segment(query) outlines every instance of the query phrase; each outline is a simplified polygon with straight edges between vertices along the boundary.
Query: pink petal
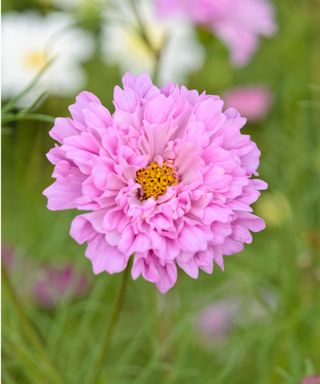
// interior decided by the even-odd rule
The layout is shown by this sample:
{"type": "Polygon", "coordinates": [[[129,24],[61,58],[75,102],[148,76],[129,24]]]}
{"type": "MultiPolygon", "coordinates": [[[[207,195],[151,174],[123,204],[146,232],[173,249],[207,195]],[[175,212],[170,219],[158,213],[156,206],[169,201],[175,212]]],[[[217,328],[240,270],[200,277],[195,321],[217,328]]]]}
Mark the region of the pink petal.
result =
{"type": "Polygon", "coordinates": [[[115,247],[110,246],[106,241],[102,235],[97,235],[94,239],[88,242],[88,246],[86,251],[86,255],[92,262],[93,270],[96,275],[104,271],[105,271],[111,274],[123,271],[126,266],[128,261],[126,257],[115,247]]]}

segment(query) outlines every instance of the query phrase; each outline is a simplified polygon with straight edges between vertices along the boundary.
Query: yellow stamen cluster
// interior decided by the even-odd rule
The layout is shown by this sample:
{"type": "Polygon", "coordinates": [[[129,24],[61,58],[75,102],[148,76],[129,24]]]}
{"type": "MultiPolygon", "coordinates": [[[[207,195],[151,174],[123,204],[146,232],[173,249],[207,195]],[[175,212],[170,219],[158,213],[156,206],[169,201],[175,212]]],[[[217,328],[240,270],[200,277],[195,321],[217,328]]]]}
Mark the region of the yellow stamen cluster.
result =
{"type": "Polygon", "coordinates": [[[165,194],[168,186],[171,186],[177,182],[176,174],[174,169],[167,165],[165,161],[161,168],[156,162],[152,162],[148,167],[140,169],[136,173],[136,182],[141,184],[143,190],[140,195],[140,199],[143,200],[153,197],[156,199],[161,195],[165,194]]]}
{"type": "Polygon", "coordinates": [[[39,71],[48,63],[49,59],[48,55],[45,52],[41,51],[32,51],[27,53],[24,59],[24,64],[30,69],[39,71]]]}

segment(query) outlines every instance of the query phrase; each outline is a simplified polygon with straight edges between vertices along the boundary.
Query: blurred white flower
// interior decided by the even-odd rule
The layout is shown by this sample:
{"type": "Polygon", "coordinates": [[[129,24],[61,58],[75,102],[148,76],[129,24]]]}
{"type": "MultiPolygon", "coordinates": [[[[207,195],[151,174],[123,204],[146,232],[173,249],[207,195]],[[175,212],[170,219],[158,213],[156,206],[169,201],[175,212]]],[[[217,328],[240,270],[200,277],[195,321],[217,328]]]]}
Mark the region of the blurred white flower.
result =
{"type": "Polygon", "coordinates": [[[78,91],[85,85],[85,74],[79,63],[88,58],[93,51],[93,40],[89,34],[73,26],[74,22],[71,16],[61,13],[52,13],[44,16],[31,12],[24,13],[8,13],[2,16],[2,94],[4,99],[13,97],[23,90],[48,63],[53,57],[54,59],[41,77],[35,89],[19,103],[25,106],[41,93],[45,91],[57,95],[68,95],[78,91]]]}
{"type": "MultiPolygon", "coordinates": [[[[151,1],[147,0],[139,1],[139,13],[148,37],[151,42],[153,47],[157,50],[163,47],[161,56],[160,69],[158,78],[160,83],[163,84],[169,81],[180,83],[186,80],[186,75],[190,72],[200,68],[204,59],[204,52],[197,40],[192,27],[190,23],[184,20],[166,21],[160,20],[155,17],[151,1]]],[[[139,32],[139,24],[130,4],[130,1],[125,0],[120,2],[113,1],[106,15],[105,24],[103,28],[102,51],[106,62],[110,64],[118,64],[123,72],[130,71],[136,74],[146,72],[152,75],[156,65],[156,59],[154,53],[147,45],[139,32]],[[113,8],[114,14],[109,12],[113,8]]]]}

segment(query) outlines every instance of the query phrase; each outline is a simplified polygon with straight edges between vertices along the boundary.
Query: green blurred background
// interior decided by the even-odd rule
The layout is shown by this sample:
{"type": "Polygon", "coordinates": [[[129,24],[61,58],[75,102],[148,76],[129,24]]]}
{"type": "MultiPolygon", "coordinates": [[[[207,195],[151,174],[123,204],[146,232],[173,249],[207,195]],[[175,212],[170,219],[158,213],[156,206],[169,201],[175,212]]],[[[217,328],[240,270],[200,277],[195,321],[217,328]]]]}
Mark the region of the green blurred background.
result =
{"type": "MultiPolygon", "coordinates": [[[[320,2],[316,0],[279,0],[274,2],[279,30],[275,37],[262,42],[260,49],[248,66],[240,70],[232,69],[225,47],[204,30],[198,30],[198,36],[206,50],[206,60],[203,68],[189,76],[188,87],[219,95],[226,89],[239,85],[262,83],[270,87],[273,95],[273,107],[266,119],[258,124],[247,124],[246,132],[252,135],[262,152],[260,175],[270,185],[256,206],[256,211],[266,219],[268,229],[254,236],[254,242],[241,253],[225,260],[225,273],[216,268],[213,275],[200,274],[199,279],[193,280],[181,273],[176,286],[166,296],[161,296],[152,285],[141,279],[134,282],[130,280],[124,310],[115,332],[109,357],[99,383],[134,383],[297,384],[305,375],[320,373],[320,180],[320,2]],[[215,302],[241,298],[241,307],[233,317],[233,328],[223,340],[204,340],[195,324],[198,312],[215,302]]],[[[44,156],[54,142],[47,136],[51,125],[41,122],[17,121],[4,126],[2,136],[2,207],[3,222],[2,244],[13,248],[31,267],[24,267],[19,276],[11,276],[28,314],[43,335],[47,352],[65,377],[66,383],[82,383],[107,321],[119,276],[103,274],[94,277],[89,261],[84,257],[84,248],[77,245],[68,235],[70,222],[77,212],[48,212],[42,190],[51,183],[52,167],[44,156]],[[32,280],[32,265],[33,261],[39,265],[49,263],[70,263],[88,275],[90,281],[88,293],[83,298],[62,300],[54,309],[42,309],[22,293],[26,282],[32,280]]],[[[3,292],[3,383],[50,383],[50,375],[37,352],[25,337],[16,310],[3,292]]],[[[85,65],[89,80],[86,89],[94,93],[112,110],[112,89],[122,79],[119,68],[107,66],[96,53],[85,65]]],[[[52,116],[64,116],[68,114],[67,108],[74,98],[49,97],[37,111],[52,116]]],[[[7,0],[2,3],[3,12],[36,8],[45,13],[52,9],[50,5],[28,0],[7,0]]],[[[76,11],[77,17],[86,28],[98,34],[100,13],[95,6],[76,11]]]]}

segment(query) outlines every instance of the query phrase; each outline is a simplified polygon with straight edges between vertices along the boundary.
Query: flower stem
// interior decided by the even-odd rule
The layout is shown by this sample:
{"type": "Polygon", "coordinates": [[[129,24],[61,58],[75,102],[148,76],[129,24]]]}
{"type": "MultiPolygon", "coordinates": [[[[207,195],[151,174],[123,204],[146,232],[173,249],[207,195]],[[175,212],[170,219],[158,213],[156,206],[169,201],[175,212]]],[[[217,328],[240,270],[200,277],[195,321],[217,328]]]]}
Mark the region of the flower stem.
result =
{"type": "Polygon", "coordinates": [[[2,279],[4,286],[13,305],[18,315],[22,329],[26,336],[30,341],[35,349],[41,357],[43,362],[46,364],[47,368],[50,373],[48,376],[51,380],[49,381],[56,384],[63,384],[64,382],[56,368],[47,353],[42,339],[38,331],[28,317],[19,298],[16,294],[12,285],[10,281],[7,273],[4,267],[2,267],[2,279]]]}
{"type": "Polygon", "coordinates": [[[133,13],[136,19],[141,37],[145,44],[151,52],[154,57],[154,67],[152,73],[152,78],[155,85],[159,79],[159,74],[161,62],[161,55],[165,45],[166,45],[166,38],[162,47],[159,48],[155,47],[149,35],[143,18],[140,11],[139,4],[138,0],[131,0],[130,3],[133,13]]]}
{"type": "Polygon", "coordinates": [[[54,122],[54,117],[48,115],[36,113],[26,113],[28,114],[22,113],[18,113],[20,114],[7,114],[3,116],[2,120],[2,124],[20,120],[32,120],[45,122],[51,124],[55,123],[54,122]]]}
{"type": "Polygon", "coordinates": [[[158,84],[159,80],[159,77],[161,65],[161,58],[162,50],[155,52],[155,64],[152,75],[152,79],[154,84],[158,84]]]}
{"type": "Polygon", "coordinates": [[[101,340],[100,344],[100,348],[94,360],[86,380],[84,384],[95,384],[98,379],[106,359],[110,346],[112,339],[113,332],[123,306],[124,301],[127,282],[130,269],[129,265],[128,265],[122,275],[122,277],[115,301],[113,307],[111,316],[109,324],[101,340]]]}
{"type": "Polygon", "coordinates": [[[138,4],[137,5],[138,0],[131,0],[130,3],[133,13],[136,19],[141,36],[147,47],[148,47],[155,55],[156,51],[151,41],[148,33],[146,28],[145,27],[144,21],[141,15],[140,10],[138,4]]]}

